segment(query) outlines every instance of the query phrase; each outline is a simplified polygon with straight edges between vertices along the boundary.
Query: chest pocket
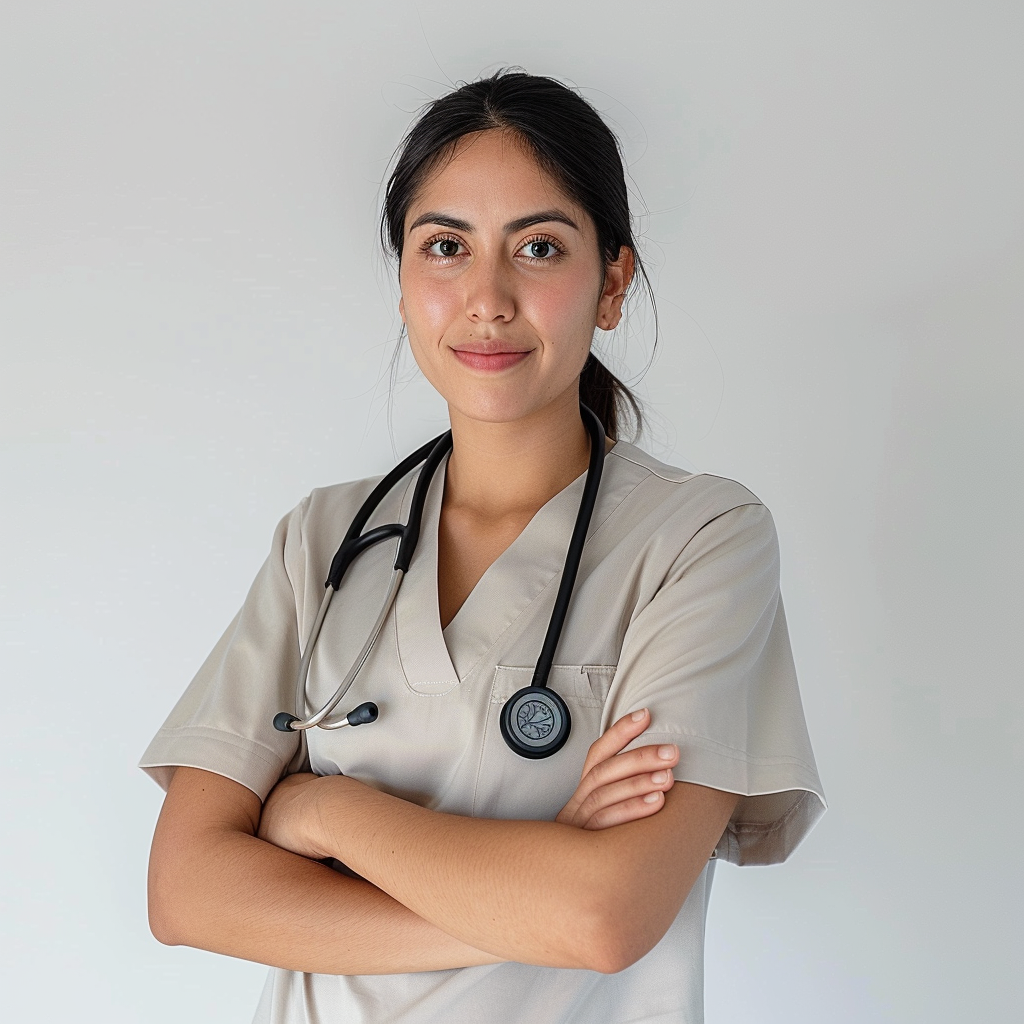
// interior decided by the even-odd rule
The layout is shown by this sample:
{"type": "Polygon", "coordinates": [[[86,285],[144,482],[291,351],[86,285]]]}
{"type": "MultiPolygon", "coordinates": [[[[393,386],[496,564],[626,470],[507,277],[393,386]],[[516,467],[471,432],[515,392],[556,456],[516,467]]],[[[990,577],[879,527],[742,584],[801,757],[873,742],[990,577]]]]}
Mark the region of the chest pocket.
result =
{"type": "Polygon", "coordinates": [[[616,666],[572,665],[553,665],[547,683],[567,704],[571,719],[570,735],[564,746],[550,757],[534,760],[521,757],[506,745],[500,731],[500,714],[505,703],[517,690],[530,685],[534,668],[498,665],[496,669],[487,710],[473,802],[473,816],[503,819],[553,820],[577,787],[589,747],[600,736],[603,711],[616,666]]]}

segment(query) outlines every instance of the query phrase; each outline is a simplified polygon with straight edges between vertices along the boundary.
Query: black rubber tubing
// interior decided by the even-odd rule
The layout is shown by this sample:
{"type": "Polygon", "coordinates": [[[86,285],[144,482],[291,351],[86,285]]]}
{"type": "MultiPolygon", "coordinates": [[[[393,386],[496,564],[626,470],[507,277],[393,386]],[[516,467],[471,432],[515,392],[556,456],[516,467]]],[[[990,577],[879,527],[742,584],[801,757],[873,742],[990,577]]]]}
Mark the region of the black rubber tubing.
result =
{"type": "Polygon", "coordinates": [[[603,425],[594,412],[581,403],[580,408],[582,418],[591,436],[590,461],[583,495],[570,541],[554,606],[542,649],[531,682],[531,686],[543,688],[547,686],[547,680],[564,623],[598,493],[605,454],[605,435],[603,425]]]}

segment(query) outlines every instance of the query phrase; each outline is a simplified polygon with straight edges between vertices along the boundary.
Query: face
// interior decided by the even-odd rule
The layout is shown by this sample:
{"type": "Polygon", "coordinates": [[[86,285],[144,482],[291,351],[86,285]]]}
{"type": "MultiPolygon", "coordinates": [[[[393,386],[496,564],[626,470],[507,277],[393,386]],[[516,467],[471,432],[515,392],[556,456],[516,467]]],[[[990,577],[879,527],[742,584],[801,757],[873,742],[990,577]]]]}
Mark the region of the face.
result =
{"type": "Polygon", "coordinates": [[[428,177],[407,212],[400,275],[400,310],[418,366],[456,413],[487,422],[507,422],[532,416],[556,404],[577,402],[578,378],[589,351],[595,327],[611,330],[620,320],[622,299],[632,273],[632,252],[624,246],[617,261],[606,264],[599,252],[595,228],[589,214],[571,202],[518,139],[497,130],[462,137],[452,159],[428,177]]]}

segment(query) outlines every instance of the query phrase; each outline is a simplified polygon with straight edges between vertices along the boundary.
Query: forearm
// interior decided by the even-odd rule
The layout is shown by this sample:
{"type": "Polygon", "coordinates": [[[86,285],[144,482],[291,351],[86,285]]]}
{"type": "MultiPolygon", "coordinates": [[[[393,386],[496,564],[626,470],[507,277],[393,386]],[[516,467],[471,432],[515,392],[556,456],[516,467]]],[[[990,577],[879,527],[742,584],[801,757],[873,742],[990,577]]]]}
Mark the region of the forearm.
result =
{"type": "Polygon", "coordinates": [[[336,792],[321,801],[322,841],[329,851],[420,916],[468,944],[506,959],[553,967],[600,968],[609,917],[606,895],[611,879],[609,850],[615,830],[588,831],[552,822],[475,819],[433,812],[341,777],[335,777],[336,792]]]}
{"type": "Polygon", "coordinates": [[[193,821],[181,814],[160,821],[156,834],[150,873],[150,913],[154,934],[165,943],[186,945],[302,972],[341,974],[379,974],[427,971],[500,962],[500,958],[474,948],[434,926],[367,881],[346,876],[312,860],[286,852],[228,824],[193,821]]]}

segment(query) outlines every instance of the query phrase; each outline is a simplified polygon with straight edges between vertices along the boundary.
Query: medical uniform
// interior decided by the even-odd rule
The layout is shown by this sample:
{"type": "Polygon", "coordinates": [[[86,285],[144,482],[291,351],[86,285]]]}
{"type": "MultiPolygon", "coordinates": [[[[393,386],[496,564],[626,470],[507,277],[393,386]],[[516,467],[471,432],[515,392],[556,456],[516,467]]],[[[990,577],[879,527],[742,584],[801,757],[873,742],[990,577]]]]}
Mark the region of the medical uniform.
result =
{"type": "MultiPolygon", "coordinates": [[[[508,749],[498,728],[501,706],[529,681],[543,640],[583,488],[583,475],[549,500],[483,576],[447,628],[440,628],[437,591],[437,531],[445,466],[430,482],[418,548],[383,632],[338,713],[371,699],[381,708],[378,722],[335,732],[306,732],[310,768],[318,774],[343,773],[427,808],[474,817],[552,820],[575,790],[588,747],[613,722],[629,711],[649,706],[653,723],[631,746],[673,741],[681,748],[675,778],[743,795],[716,850],[662,941],[636,964],[614,975],[513,963],[401,975],[355,976],[305,975],[272,968],[255,1019],[276,1024],[455,1024],[477,1022],[540,1024],[695,1024],[703,1020],[703,943],[705,919],[716,860],[765,865],[785,860],[824,810],[824,799],[807,734],[780,595],[777,540],[770,514],[754,495],[733,480],[671,468],[621,440],[609,451],[574,593],[548,684],[569,704],[573,728],[565,748],[547,759],[527,760],[508,749]]],[[[165,787],[176,764],[202,768],[234,779],[264,798],[285,771],[297,769],[306,753],[298,736],[273,730],[275,713],[294,710],[294,685],[300,652],[322,599],[324,578],[338,544],[376,479],[317,489],[280,523],[269,555],[240,611],[150,745],[140,765],[165,787]]],[[[331,607],[311,664],[307,700],[310,714],[329,698],[370,632],[389,583],[397,541],[387,541],[356,559],[331,607]]],[[[367,526],[406,520],[416,471],[391,491],[367,526]]]]}

